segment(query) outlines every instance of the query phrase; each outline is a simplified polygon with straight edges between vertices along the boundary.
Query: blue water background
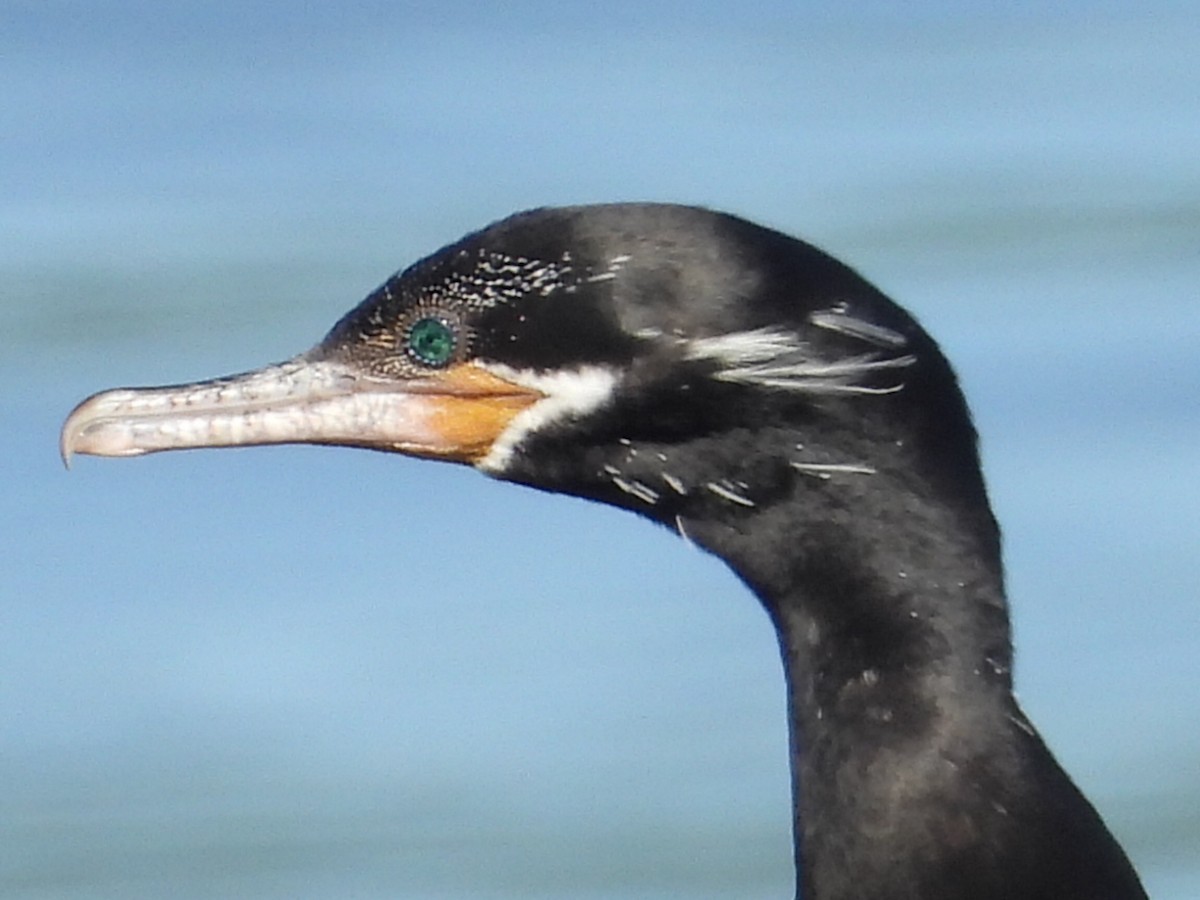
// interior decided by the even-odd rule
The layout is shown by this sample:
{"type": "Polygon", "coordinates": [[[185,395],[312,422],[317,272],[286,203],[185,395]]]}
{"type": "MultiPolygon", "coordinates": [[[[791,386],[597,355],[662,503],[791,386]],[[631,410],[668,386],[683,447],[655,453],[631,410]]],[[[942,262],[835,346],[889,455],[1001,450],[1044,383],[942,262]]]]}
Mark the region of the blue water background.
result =
{"type": "Polygon", "coordinates": [[[302,351],[392,270],[509,211],[545,204],[644,199],[710,204],[804,236],[850,262],[921,317],[956,363],[979,424],[994,504],[1004,526],[1022,702],[1124,842],[1156,898],[1200,898],[1200,15],[1187,3],[948,4],[613,3],[0,3],[0,866],[0,896],[16,898],[785,897],[792,887],[782,678],[766,616],[720,563],[624,513],[490,481],[470,471],[346,449],[283,448],[168,454],[131,461],[80,459],[68,475],[57,458],[57,427],[78,398],[106,386],[179,382],[248,368],[302,351]]]}

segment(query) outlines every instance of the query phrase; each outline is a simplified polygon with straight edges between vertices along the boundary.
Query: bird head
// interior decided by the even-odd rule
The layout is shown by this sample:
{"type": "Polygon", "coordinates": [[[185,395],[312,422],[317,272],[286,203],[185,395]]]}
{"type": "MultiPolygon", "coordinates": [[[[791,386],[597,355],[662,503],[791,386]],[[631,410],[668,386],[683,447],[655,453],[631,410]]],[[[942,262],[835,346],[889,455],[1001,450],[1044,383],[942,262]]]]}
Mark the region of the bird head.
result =
{"type": "Polygon", "coordinates": [[[349,445],[467,464],[497,477],[633,509],[667,524],[749,515],[784,499],[842,492],[842,506],[873,477],[925,471],[930,479],[967,477],[976,467],[973,437],[961,446],[965,406],[940,352],[914,319],[847,267],[806,243],[729,215],[688,207],[652,204],[616,204],[522,212],[470,235],[394,275],[341,319],[315,348],[289,361],[244,374],[190,385],[103,392],[81,403],[63,426],[62,452],[120,456],[183,448],[282,443],[349,445]]]}

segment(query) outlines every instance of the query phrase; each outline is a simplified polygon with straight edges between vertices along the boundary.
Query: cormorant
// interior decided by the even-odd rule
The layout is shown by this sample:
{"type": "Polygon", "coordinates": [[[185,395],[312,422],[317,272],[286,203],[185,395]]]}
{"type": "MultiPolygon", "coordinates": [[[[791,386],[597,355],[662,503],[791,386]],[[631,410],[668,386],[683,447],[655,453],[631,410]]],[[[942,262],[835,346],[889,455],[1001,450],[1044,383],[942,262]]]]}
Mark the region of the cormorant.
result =
{"type": "Polygon", "coordinates": [[[522,212],[469,235],[392,277],[337,323],[320,345],[292,360],[246,374],[189,385],[103,392],[79,404],[63,426],[61,452],[117,456],[184,448],[280,443],[341,444],[468,464],[494,477],[623,507],[673,529],[724,560],[759,598],[777,630],[787,677],[798,895],[813,900],[1119,900],[1145,897],[1134,869],[1094,809],[1059,766],[1014,699],[1009,619],[1003,585],[999,532],[987,499],[972,421],[949,363],[915,319],[848,267],[804,242],[727,214],[674,205],[613,204],[522,212]]]}

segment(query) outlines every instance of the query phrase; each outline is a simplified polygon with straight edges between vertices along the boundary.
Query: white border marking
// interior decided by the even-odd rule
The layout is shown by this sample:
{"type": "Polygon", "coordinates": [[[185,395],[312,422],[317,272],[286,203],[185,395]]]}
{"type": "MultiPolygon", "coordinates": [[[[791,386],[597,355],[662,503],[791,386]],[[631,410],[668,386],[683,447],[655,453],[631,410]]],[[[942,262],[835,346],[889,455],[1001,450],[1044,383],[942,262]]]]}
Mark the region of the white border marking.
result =
{"type": "Polygon", "coordinates": [[[496,474],[504,473],[521,442],[529,435],[555,422],[588,414],[603,406],[610,400],[619,379],[615,369],[602,366],[591,366],[548,372],[515,369],[499,364],[476,361],[475,365],[511,383],[541,392],[545,397],[518,413],[496,439],[487,454],[476,465],[477,469],[496,474]]]}

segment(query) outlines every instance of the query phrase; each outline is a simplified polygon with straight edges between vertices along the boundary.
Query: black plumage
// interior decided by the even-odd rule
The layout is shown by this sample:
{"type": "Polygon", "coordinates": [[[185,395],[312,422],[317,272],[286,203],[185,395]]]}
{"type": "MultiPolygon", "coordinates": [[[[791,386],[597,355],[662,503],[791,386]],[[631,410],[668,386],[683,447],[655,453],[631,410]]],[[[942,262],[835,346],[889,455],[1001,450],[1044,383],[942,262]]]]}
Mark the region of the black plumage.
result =
{"type": "Polygon", "coordinates": [[[728,215],[669,205],[621,204],[531,211],[506,219],[451,245],[395,276],[342,319],[319,346],[286,364],[216,383],[100,394],[80,405],[64,427],[63,451],[123,455],[182,447],[285,442],[343,443],[467,463],[497,477],[627,508],[671,528],[725,560],[760,599],[779,635],[789,690],[798,890],[807,900],[1143,898],[1135,872],[1095,811],[1057,764],[1012,697],[1010,634],[997,529],[988,502],[969,414],[950,365],[916,320],[852,270],[808,244],[728,215]]]}

